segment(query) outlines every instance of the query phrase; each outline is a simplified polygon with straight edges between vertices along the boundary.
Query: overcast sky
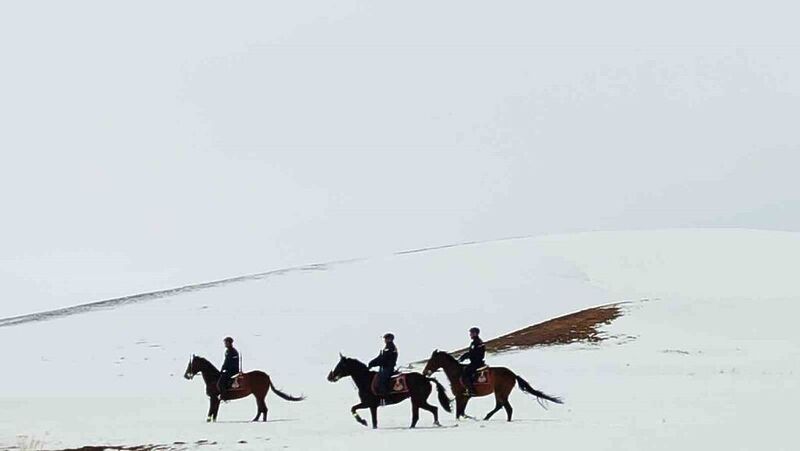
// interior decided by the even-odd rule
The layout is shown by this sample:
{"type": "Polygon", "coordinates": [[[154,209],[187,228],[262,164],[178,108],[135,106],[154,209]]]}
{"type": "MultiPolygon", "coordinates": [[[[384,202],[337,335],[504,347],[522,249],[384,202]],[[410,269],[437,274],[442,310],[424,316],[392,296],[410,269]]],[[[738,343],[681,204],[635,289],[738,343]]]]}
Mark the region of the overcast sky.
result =
{"type": "Polygon", "coordinates": [[[18,2],[0,4],[0,200],[0,315],[280,267],[460,241],[572,231],[694,227],[740,227],[800,231],[800,126],[800,38],[793,4],[761,2],[745,7],[725,2],[670,2],[656,7],[637,2],[424,2],[352,1],[220,3],[216,2],[18,2]]]}

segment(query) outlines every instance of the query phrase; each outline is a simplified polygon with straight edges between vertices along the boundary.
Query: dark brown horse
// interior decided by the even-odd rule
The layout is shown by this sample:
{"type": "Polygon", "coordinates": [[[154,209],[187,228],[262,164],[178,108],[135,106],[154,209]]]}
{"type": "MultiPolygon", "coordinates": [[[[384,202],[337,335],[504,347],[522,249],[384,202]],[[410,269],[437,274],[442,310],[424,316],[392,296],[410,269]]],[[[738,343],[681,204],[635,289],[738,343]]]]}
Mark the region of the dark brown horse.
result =
{"type": "Polygon", "coordinates": [[[187,380],[191,380],[196,374],[201,373],[206,386],[206,393],[210,399],[210,406],[206,422],[216,421],[219,409],[220,402],[244,398],[252,394],[256,399],[258,411],[256,416],[252,421],[256,422],[263,413],[263,421],[267,421],[267,408],[265,399],[270,388],[281,398],[288,401],[302,401],[304,397],[297,397],[286,394],[275,388],[269,375],[261,371],[253,371],[242,374],[237,380],[239,387],[230,389],[221,394],[217,384],[221,374],[214,365],[202,357],[192,355],[184,376],[187,380]]]}
{"type": "MultiPolygon", "coordinates": [[[[509,395],[516,383],[523,392],[535,396],[539,400],[545,400],[560,404],[564,403],[559,398],[553,397],[533,388],[528,382],[507,368],[501,367],[489,367],[486,383],[475,384],[475,396],[481,397],[494,393],[496,402],[495,408],[486,415],[484,420],[488,420],[498,411],[502,408],[506,410],[508,421],[512,420],[513,410],[508,400],[509,395]]],[[[443,369],[450,383],[456,402],[456,418],[467,417],[465,410],[469,397],[465,394],[466,388],[462,380],[463,372],[463,366],[452,356],[447,352],[434,350],[423,371],[424,375],[429,376],[439,369],[443,369]]]]}
{"type": "MultiPolygon", "coordinates": [[[[360,424],[367,426],[367,422],[358,415],[357,409],[370,408],[373,429],[377,427],[377,409],[381,404],[381,400],[373,391],[373,382],[377,373],[368,369],[367,365],[355,359],[345,357],[340,354],[340,360],[336,367],[328,374],[328,382],[335,382],[348,376],[352,378],[358,388],[360,403],[352,406],[351,413],[360,424]]],[[[448,412],[452,411],[450,405],[451,401],[447,398],[444,387],[435,379],[426,377],[417,372],[405,373],[405,391],[401,393],[392,392],[385,398],[385,405],[395,404],[411,397],[412,407],[412,419],[411,428],[415,427],[419,418],[419,408],[424,409],[432,413],[434,418],[434,425],[439,426],[437,407],[428,404],[427,400],[432,390],[430,383],[436,384],[438,399],[443,409],[448,412]]]]}

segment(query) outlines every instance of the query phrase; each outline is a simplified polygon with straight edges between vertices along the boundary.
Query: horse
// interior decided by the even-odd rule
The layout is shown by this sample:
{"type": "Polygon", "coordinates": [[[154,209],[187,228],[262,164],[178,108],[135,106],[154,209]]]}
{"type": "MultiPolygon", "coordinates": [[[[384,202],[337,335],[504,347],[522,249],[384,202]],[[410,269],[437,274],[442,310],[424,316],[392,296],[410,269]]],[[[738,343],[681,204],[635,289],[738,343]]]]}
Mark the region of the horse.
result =
{"type": "MultiPolygon", "coordinates": [[[[348,376],[352,378],[358,389],[360,403],[352,406],[351,413],[358,423],[367,426],[367,422],[358,414],[357,409],[370,408],[373,429],[377,429],[377,409],[381,402],[381,398],[374,393],[372,389],[373,381],[377,373],[368,369],[367,365],[355,359],[348,358],[340,354],[340,360],[334,369],[329,374],[327,378],[328,382],[335,382],[348,376]]],[[[443,409],[451,413],[451,400],[447,397],[445,389],[436,379],[427,377],[417,372],[404,373],[407,391],[401,393],[391,392],[385,399],[383,405],[389,405],[398,403],[410,397],[412,405],[412,417],[411,428],[415,427],[419,419],[419,408],[425,409],[433,414],[435,426],[440,426],[437,407],[428,404],[427,400],[432,390],[430,384],[434,383],[437,387],[438,399],[443,409]]]]}
{"type": "Polygon", "coordinates": [[[221,393],[218,384],[220,373],[215,366],[203,357],[193,355],[190,359],[184,377],[190,381],[196,374],[201,373],[206,386],[206,393],[210,399],[210,406],[206,422],[216,422],[221,400],[226,401],[244,398],[252,394],[256,399],[258,412],[256,416],[252,421],[257,422],[263,413],[263,422],[267,421],[267,408],[265,399],[270,388],[282,399],[295,402],[305,400],[303,396],[296,397],[284,393],[274,386],[269,375],[262,371],[253,371],[242,374],[236,379],[240,381],[240,388],[233,388],[221,393]]]}
{"type": "MultiPolygon", "coordinates": [[[[541,400],[545,400],[560,404],[564,404],[560,398],[551,396],[533,388],[529,383],[509,369],[502,367],[490,367],[486,384],[475,384],[475,396],[480,397],[495,393],[496,407],[485,416],[484,420],[488,420],[503,407],[506,411],[508,422],[512,420],[513,409],[508,400],[509,396],[516,383],[523,392],[535,396],[541,405],[541,400]]],[[[423,375],[428,377],[436,371],[443,369],[450,383],[451,389],[455,396],[456,406],[456,419],[463,417],[469,417],[465,413],[466,406],[470,397],[465,393],[466,387],[462,380],[464,369],[457,359],[445,351],[434,350],[423,371],[423,375]]]]}

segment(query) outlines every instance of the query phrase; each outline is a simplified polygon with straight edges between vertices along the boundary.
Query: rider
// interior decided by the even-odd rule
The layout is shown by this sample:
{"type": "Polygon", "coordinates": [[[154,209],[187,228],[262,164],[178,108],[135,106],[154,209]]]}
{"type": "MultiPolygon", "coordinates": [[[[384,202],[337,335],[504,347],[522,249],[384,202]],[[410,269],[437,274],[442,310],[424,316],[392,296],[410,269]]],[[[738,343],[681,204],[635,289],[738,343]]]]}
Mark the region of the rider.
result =
{"type": "Polygon", "coordinates": [[[222,364],[220,376],[218,382],[218,387],[221,393],[230,388],[233,381],[232,378],[240,372],[240,364],[239,353],[233,346],[234,339],[230,337],[226,337],[223,341],[226,349],[224,363],[222,364]]]}
{"type": "Polygon", "coordinates": [[[479,336],[480,330],[476,327],[472,327],[469,331],[470,337],[472,341],[467,352],[460,356],[459,363],[469,358],[470,362],[464,369],[464,379],[466,386],[466,392],[467,396],[471,396],[475,394],[474,385],[474,377],[477,370],[485,365],[484,359],[485,357],[485,345],[479,336]]]}
{"type": "Polygon", "coordinates": [[[369,362],[369,368],[379,366],[379,384],[378,395],[384,398],[389,394],[389,385],[390,379],[394,372],[398,356],[398,352],[394,342],[394,335],[391,333],[387,333],[383,336],[385,345],[378,356],[369,362]]]}

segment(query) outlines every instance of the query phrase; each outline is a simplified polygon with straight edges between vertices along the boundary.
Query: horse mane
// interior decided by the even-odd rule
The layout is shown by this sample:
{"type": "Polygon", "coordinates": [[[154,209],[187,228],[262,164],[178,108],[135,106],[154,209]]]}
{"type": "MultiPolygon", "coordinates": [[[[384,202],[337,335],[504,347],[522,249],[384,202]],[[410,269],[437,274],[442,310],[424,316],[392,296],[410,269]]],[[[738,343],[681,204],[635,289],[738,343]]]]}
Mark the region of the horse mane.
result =
{"type": "Polygon", "coordinates": [[[445,351],[436,351],[437,353],[442,355],[448,360],[452,362],[459,363],[457,359],[449,353],[445,351]]]}
{"type": "Polygon", "coordinates": [[[212,363],[207,359],[201,356],[197,355],[195,355],[194,358],[195,358],[206,364],[212,369],[217,372],[219,372],[219,371],[213,363],[212,363]]]}
{"type": "Polygon", "coordinates": [[[354,364],[359,367],[359,368],[364,370],[368,370],[368,369],[367,365],[360,361],[358,359],[345,357],[345,361],[346,360],[354,364]]]}

